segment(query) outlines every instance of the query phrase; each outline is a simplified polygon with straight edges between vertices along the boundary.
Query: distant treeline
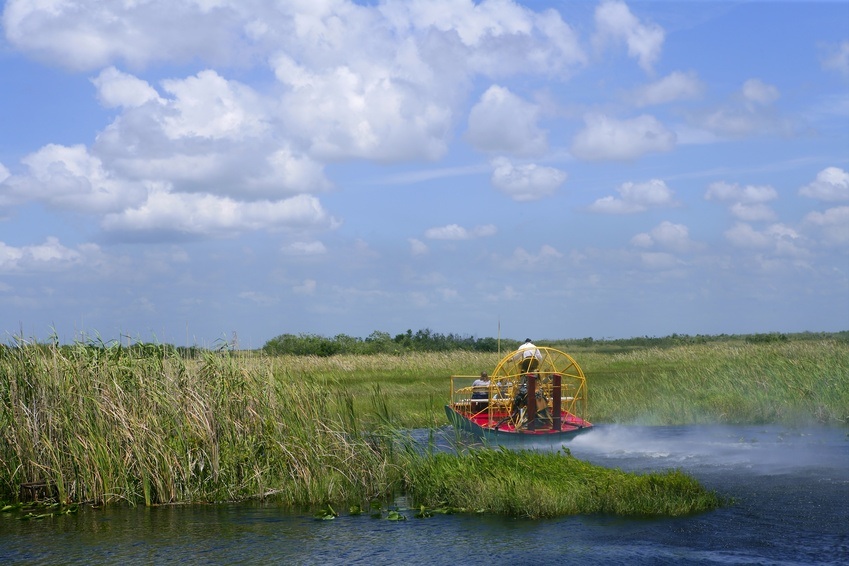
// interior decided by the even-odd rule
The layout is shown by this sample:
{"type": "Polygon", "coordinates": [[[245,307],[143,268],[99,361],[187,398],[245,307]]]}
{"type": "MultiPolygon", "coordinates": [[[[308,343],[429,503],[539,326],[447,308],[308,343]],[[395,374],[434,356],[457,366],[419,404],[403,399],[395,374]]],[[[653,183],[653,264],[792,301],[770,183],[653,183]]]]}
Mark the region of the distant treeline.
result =
{"type": "MultiPolygon", "coordinates": [[[[406,352],[433,352],[461,350],[483,352],[498,352],[499,344],[497,338],[478,338],[456,334],[441,334],[425,328],[414,333],[410,330],[392,337],[389,333],[378,331],[372,332],[367,338],[362,338],[341,334],[331,338],[313,334],[284,334],[268,340],[262,348],[265,353],[272,355],[284,354],[329,356],[339,354],[400,354],[406,352]]],[[[501,349],[515,349],[520,344],[515,340],[501,340],[501,349]]]]}
{"type": "MultiPolygon", "coordinates": [[[[262,351],[270,355],[284,354],[329,356],[339,354],[398,354],[406,352],[430,352],[463,350],[481,352],[508,352],[517,348],[522,342],[514,339],[480,338],[449,333],[444,335],[425,328],[414,333],[410,330],[394,336],[377,330],[364,339],[343,334],[331,338],[314,334],[284,334],[271,339],[262,347],[262,351]]],[[[691,344],[732,341],[755,343],[785,342],[792,340],[837,340],[849,343],[849,330],[833,333],[766,333],[739,335],[697,335],[675,334],[664,337],[639,337],[620,339],[598,339],[590,338],[551,340],[535,340],[535,345],[554,347],[564,349],[587,348],[599,350],[628,350],[653,347],[662,348],[691,344]]]]}
{"type": "MultiPolygon", "coordinates": [[[[508,338],[478,337],[450,333],[445,335],[425,328],[414,333],[410,328],[404,333],[394,335],[376,330],[364,339],[343,334],[330,337],[307,333],[280,335],[267,341],[259,351],[268,355],[310,355],[326,357],[341,354],[401,354],[409,352],[440,352],[459,351],[482,352],[509,352],[518,348],[522,341],[508,338]]],[[[729,342],[760,343],[775,343],[791,341],[832,340],[849,344],[849,331],[823,332],[697,335],[675,334],[663,337],[646,336],[616,339],[608,338],[544,339],[534,340],[535,345],[558,348],[566,351],[591,350],[602,352],[628,351],[649,348],[666,348],[684,345],[729,342]]],[[[81,347],[88,351],[89,357],[118,361],[124,358],[161,358],[176,356],[185,359],[194,359],[209,353],[222,353],[239,350],[235,344],[221,341],[213,348],[194,346],[189,347],[142,342],[126,345],[116,341],[95,340],[60,346],[54,342],[42,343],[18,339],[11,345],[0,344],[0,359],[10,351],[24,345],[49,350],[57,347],[59,352],[78,352],[81,347]]]]}

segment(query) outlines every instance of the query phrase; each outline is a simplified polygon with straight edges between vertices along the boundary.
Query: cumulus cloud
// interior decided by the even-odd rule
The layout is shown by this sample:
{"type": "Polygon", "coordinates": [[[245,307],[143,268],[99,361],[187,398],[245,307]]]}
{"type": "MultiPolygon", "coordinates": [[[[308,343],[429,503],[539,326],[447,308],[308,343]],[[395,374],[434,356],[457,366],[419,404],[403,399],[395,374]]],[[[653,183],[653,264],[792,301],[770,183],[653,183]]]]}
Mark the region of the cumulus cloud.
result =
{"type": "Polygon", "coordinates": [[[479,102],[472,108],[469,118],[469,126],[466,137],[473,146],[483,151],[512,153],[518,155],[532,155],[544,152],[547,147],[546,133],[537,126],[539,107],[526,102],[506,88],[492,85],[482,96],[479,102]]]}
{"type": "Polygon", "coordinates": [[[755,221],[766,221],[775,219],[775,212],[766,204],[779,196],[774,188],[767,185],[761,186],[749,185],[742,187],[738,184],[721,181],[710,184],[705,194],[705,199],[719,201],[727,204],[732,215],[740,220],[748,222],[755,221]]]}
{"type": "Polygon", "coordinates": [[[265,187],[276,187],[295,192],[317,192],[329,189],[333,186],[324,173],[324,166],[303,153],[295,152],[291,147],[284,147],[269,154],[265,161],[269,167],[263,169],[264,176],[249,176],[246,182],[248,188],[257,187],[261,190],[265,187]]]}
{"type": "Polygon", "coordinates": [[[641,264],[646,268],[660,271],[676,269],[684,265],[683,261],[672,254],[667,252],[643,252],[639,255],[641,264]]]}
{"type": "MultiPolygon", "coordinates": [[[[102,69],[92,80],[101,104],[121,111],[88,151],[115,183],[168,186],[171,192],[207,193],[235,199],[275,199],[287,194],[315,193],[332,187],[323,171],[326,161],[357,158],[388,162],[409,159],[436,159],[444,154],[473,74],[497,76],[529,70],[564,75],[587,61],[576,35],[555,10],[539,12],[502,0],[438,5],[402,1],[366,7],[346,1],[323,4],[256,4],[249,10],[229,4],[174,0],[166,14],[157,3],[104,3],[91,0],[47,5],[11,0],[4,9],[4,25],[10,42],[24,52],[71,69],[102,69]],[[166,58],[169,62],[193,60],[209,67],[191,76],[165,79],[156,85],[117,68],[121,62],[137,71],[166,58]],[[212,70],[217,64],[237,65],[265,60],[278,80],[255,89],[212,70]]],[[[538,107],[495,87],[474,115],[470,135],[480,142],[482,116],[516,120],[490,138],[503,140],[497,149],[523,154],[545,151],[546,135],[536,124],[538,107]]],[[[145,194],[136,187],[133,196],[145,194]]]]}
{"type": "Polygon", "coordinates": [[[653,179],[643,183],[625,182],[617,189],[621,197],[607,196],[597,200],[589,207],[589,211],[608,214],[626,214],[642,212],[654,207],[675,206],[673,191],[669,188],[663,180],[653,179]]]}
{"type": "MultiPolygon", "coordinates": [[[[449,94],[434,92],[437,86],[421,84],[421,77],[405,79],[393,76],[392,68],[375,63],[358,71],[346,65],[312,70],[299,65],[286,55],[280,55],[273,62],[276,77],[289,89],[279,107],[280,117],[296,141],[306,144],[311,154],[322,159],[366,158],[389,162],[414,158],[435,159],[445,154],[452,115],[449,94]]],[[[451,91],[451,85],[446,83],[446,90],[451,91]]]]}
{"type": "Polygon", "coordinates": [[[494,187],[514,200],[520,202],[524,202],[536,200],[552,195],[567,179],[567,174],[555,168],[530,164],[514,165],[508,158],[500,157],[492,161],[493,170],[491,180],[494,187]]]}
{"type": "Polygon", "coordinates": [[[775,86],[767,84],[759,79],[749,79],[743,83],[742,94],[745,100],[749,102],[761,105],[768,105],[779,98],[779,91],[775,86]]]}
{"type": "Polygon", "coordinates": [[[516,270],[535,269],[546,265],[563,257],[562,253],[552,246],[546,244],[541,246],[537,253],[530,252],[521,247],[517,247],[509,258],[500,261],[506,269],[516,270]]]}
{"type": "Polygon", "coordinates": [[[849,77],[849,40],[845,40],[837,44],[830,44],[826,46],[825,53],[821,61],[823,69],[834,71],[846,77],[849,77]]]}
{"type": "MultiPolygon", "coordinates": [[[[40,201],[54,207],[105,216],[99,225],[110,232],[153,232],[160,225],[166,234],[205,234],[267,225],[257,209],[270,203],[273,211],[283,197],[325,191],[333,187],[324,172],[329,161],[357,158],[386,162],[442,157],[457,123],[461,106],[477,74],[495,78],[518,72],[542,72],[564,77],[587,62],[577,35],[554,9],[538,12],[509,1],[456,2],[436,5],[425,2],[391,2],[369,7],[346,1],[307,4],[261,3],[246,7],[229,3],[174,0],[165,12],[157,2],[102,3],[96,0],[44,3],[10,0],[4,6],[3,23],[8,42],[21,52],[75,71],[96,71],[91,80],[101,105],[119,111],[90,147],[48,145],[28,157],[26,174],[7,178],[4,202],[40,201]],[[187,61],[203,69],[192,74],[151,82],[143,76],[149,66],[164,61],[176,66],[187,61]],[[273,73],[274,80],[247,85],[214,69],[257,68],[258,61],[273,73]],[[204,205],[204,212],[192,211],[194,220],[161,221],[170,205],[189,213],[191,203],[204,205]]],[[[486,92],[469,120],[469,138],[486,149],[530,155],[547,150],[546,133],[537,125],[540,108],[497,85],[486,92]],[[489,118],[498,130],[486,137],[489,118]]],[[[527,165],[494,175],[494,184],[518,200],[538,198],[551,193],[566,175],[554,169],[527,165]]]]}
{"type": "Polygon", "coordinates": [[[837,167],[828,167],[818,173],[815,180],[809,184],[804,186],[799,190],[799,194],[822,201],[842,201],[849,200],[849,173],[837,167]]]}
{"type": "MultiPolygon", "coordinates": [[[[382,3],[378,9],[397,33],[405,34],[410,31],[423,37],[445,35],[444,41],[452,47],[456,36],[460,47],[468,56],[464,63],[473,71],[495,76],[528,70],[550,73],[568,73],[571,69],[585,65],[586,58],[577,35],[571,27],[563,21],[559,13],[551,9],[537,13],[512,1],[484,0],[479,2],[433,2],[411,1],[382,3]]],[[[452,65],[458,63],[458,59],[449,59],[452,65]]]]}
{"type": "Polygon", "coordinates": [[[251,88],[236,81],[228,81],[213,70],[206,70],[185,79],[170,79],[162,82],[163,89],[172,96],[171,105],[175,113],[163,116],[164,133],[171,139],[194,137],[217,139],[227,138],[237,140],[255,136],[263,131],[266,127],[261,114],[261,99],[251,88]]]}
{"type": "Polygon", "coordinates": [[[744,82],[740,91],[729,101],[723,105],[706,111],[694,118],[697,124],[708,131],[719,136],[737,138],[757,134],[784,132],[792,130],[791,124],[775,113],[772,107],[772,103],[779,98],[780,94],[777,88],[758,79],[750,79],[744,82]]]}
{"type": "Polygon", "coordinates": [[[155,89],[147,82],[132,75],[124,73],[113,67],[108,67],[100,72],[98,76],[91,80],[97,89],[97,97],[103,105],[109,108],[114,108],[118,107],[131,108],[139,107],[149,102],[164,103],[155,89]]]}
{"type": "Polygon", "coordinates": [[[672,150],[676,142],[676,135],[667,129],[653,116],[645,115],[630,119],[620,120],[601,114],[590,114],[584,117],[585,127],[574,137],[571,149],[574,156],[586,160],[632,160],[650,152],[660,152],[672,150]]]}
{"type": "Polygon", "coordinates": [[[121,234],[168,234],[188,236],[229,236],[247,231],[282,229],[325,229],[333,227],[337,222],[327,214],[316,197],[301,195],[278,201],[241,202],[208,194],[171,193],[165,190],[151,191],[144,205],[115,213],[106,214],[101,224],[105,231],[121,234]]]}
{"type": "Polygon", "coordinates": [[[91,155],[83,145],[66,146],[54,144],[48,144],[37,151],[24,157],[21,162],[28,168],[28,175],[12,176],[6,180],[13,198],[22,201],[40,201],[52,207],[88,213],[104,213],[118,210],[141,203],[147,192],[145,184],[126,180],[109,172],[98,157],[91,155]]]}
{"type": "Polygon", "coordinates": [[[239,10],[221,3],[212,5],[201,2],[177,1],[169,3],[166,11],[158,2],[133,2],[105,3],[94,0],[43,3],[26,0],[8,0],[3,15],[3,22],[8,42],[39,59],[75,70],[102,68],[117,60],[125,62],[131,66],[140,67],[155,61],[170,60],[187,61],[201,53],[217,62],[230,62],[243,58],[250,45],[241,30],[244,23],[239,10]],[[189,27],[184,22],[193,22],[189,27]]]}
{"type": "Polygon", "coordinates": [[[641,233],[634,236],[631,241],[632,245],[645,248],[656,246],[674,252],[689,252],[699,247],[698,244],[690,239],[688,227],[682,224],[676,224],[668,221],[664,221],[647,233],[641,233]]]}
{"type": "Polygon", "coordinates": [[[709,185],[705,198],[711,200],[742,202],[747,204],[768,202],[777,198],[777,192],[771,186],[765,185],[761,186],[749,185],[742,187],[738,184],[734,183],[720,182],[716,182],[709,185]]]}
{"type": "Polygon", "coordinates": [[[806,215],[804,219],[804,223],[820,231],[823,242],[827,245],[831,245],[840,246],[849,244],[849,206],[840,206],[828,209],[824,212],[812,212],[806,215]]]}
{"type": "Polygon", "coordinates": [[[657,81],[636,89],[631,99],[635,105],[640,107],[645,106],[663,104],[678,100],[698,98],[704,90],[704,85],[698,78],[695,72],[684,73],[675,71],[657,81]]]}
{"type": "Polygon", "coordinates": [[[598,49],[610,43],[625,43],[630,57],[636,58],[639,64],[645,71],[650,72],[661,51],[665,36],[664,30],[659,26],[651,22],[643,23],[633,14],[624,2],[615,0],[604,2],[597,7],[595,13],[596,32],[592,40],[598,49]]]}
{"type": "Polygon", "coordinates": [[[456,224],[451,224],[441,227],[436,227],[426,230],[425,237],[429,239],[446,240],[464,240],[483,237],[493,236],[497,231],[495,225],[483,225],[477,226],[469,230],[456,224]]]}
{"type": "Polygon", "coordinates": [[[163,96],[156,95],[155,104],[137,104],[141,99],[154,100],[145,83],[129,75],[111,71],[101,74],[97,82],[104,96],[114,103],[126,106],[123,113],[99,135],[92,150],[116,176],[169,184],[177,192],[205,192],[237,198],[275,198],[284,194],[322,192],[332,186],[324,174],[324,165],[280,136],[282,126],[270,98],[236,81],[228,81],[213,71],[204,71],[183,80],[172,79],[163,82],[163,96]],[[144,95],[133,103],[132,95],[140,90],[144,95]],[[118,83],[121,87],[113,93],[107,86],[118,83]]]}
{"type": "Polygon", "coordinates": [[[286,254],[290,255],[307,256],[323,255],[323,254],[327,253],[327,247],[320,241],[300,241],[291,243],[283,247],[282,251],[286,254]]]}
{"type": "Polygon", "coordinates": [[[734,217],[742,221],[750,222],[761,221],[770,221],[775,219],[776,215],[772,208],[765,204],[757,203],[756,204],[739,202],[735,202],[728,209],[734,217]]]}
{"type": "Polygon", "coordinates": [[[734,246],[740,248],[769,252],[774,255],[795,258],[803,258],[810,255],[808,251],[804,246],[804,239],[796,230],[783,224],[773,224],[761,231],[744,222],[738,222],[735,226],[725,232],[726,239],[734,246]]]}
{"type": "Polygon", "coordinates": [[[407,241],[409,241],[411,254],[415,256],[418,255],[422,255],[427,254],[429,250],[427,245],[421,241],[415,238],[411,238],[407,241]]]}
{"type": "Polygon", "coordinates": [[[10,273],[19,271],[36,272],[47,272],[64,270],[77,265],[83,264],[88,258],[99,254],[100,248],[93,244],[83,244],[74,249],[69,248],[61,244],[58,238],[50,236],[43,243],[19,247],[12,246],[0,241],[0,273],[10,273]]]}

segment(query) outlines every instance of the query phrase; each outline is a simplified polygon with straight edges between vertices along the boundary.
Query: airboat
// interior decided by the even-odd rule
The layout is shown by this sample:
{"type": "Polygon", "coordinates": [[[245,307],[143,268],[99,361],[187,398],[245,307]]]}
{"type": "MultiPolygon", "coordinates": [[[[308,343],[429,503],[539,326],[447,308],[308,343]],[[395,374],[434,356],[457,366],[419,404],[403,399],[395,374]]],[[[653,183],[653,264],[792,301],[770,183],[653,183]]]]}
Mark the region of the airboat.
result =
{"type": "Polygon", "coordinates": [[[590,430],[593,426],[587,419],[587,388],[585,375],[575,360],[568,354],[553,348],[535,346],[530,350],[523,347],[506,355],[488,376],[488,383],[482,383],[484,375],[478,376],[451,375],[451,402],[445,406],[446,416],[455,429],[469,433],[481,441],[495,443],[535,441],[564,441],[590,430]]]}

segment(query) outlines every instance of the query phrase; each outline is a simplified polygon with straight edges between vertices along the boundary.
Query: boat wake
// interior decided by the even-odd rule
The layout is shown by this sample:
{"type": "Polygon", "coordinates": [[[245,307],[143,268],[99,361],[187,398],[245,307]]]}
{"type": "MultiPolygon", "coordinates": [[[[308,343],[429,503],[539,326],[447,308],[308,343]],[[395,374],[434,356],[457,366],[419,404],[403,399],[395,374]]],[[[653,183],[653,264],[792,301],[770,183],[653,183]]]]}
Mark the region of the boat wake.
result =
{"type": "Polygon", "coordinates": [[[798,472],[808,468],[820,470],[832,469],[846,475],[849,468],[849,437],[845,429],[790,429],[777,426],[654,426],[603,425],[584,435],[576,438],[566,445],[574,456],[608,466],[636,469],[674,468],[691,469],[711,468],[716,470],[735,469],[757,474],[777,474],[798,472]]]}

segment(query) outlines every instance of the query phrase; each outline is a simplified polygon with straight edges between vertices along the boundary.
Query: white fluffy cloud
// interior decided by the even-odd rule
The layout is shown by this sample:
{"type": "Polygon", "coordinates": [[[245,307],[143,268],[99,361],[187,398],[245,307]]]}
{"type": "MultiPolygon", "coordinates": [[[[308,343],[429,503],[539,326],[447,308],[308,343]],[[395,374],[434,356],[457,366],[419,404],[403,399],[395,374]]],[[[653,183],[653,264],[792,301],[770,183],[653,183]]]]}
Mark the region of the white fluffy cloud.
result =
{"type": "Polygon", "coordinates": [[[795,230],[783,224],[773,224],[761,231],[744,222],[738,222],[735,226],[725,232],[726,239],[735,247],[772,252],[775,255],[790,257],[804,257],[808,255],[807,250],[801,246],[802,236],[795,230]]]}
{"type": "Polygon", "coordinates": [[[413,256],[427,254],[429,250],[427,245],[420,240],[415,238],[409,238],[410,247],[410,251],[413,256]]]}
{"type": "Polygon", "coordinates": [[[416,35],[446,34],[445,40],[453,44],[449,37],[456,34],[463,52],[468,55],[464,62],[474,71],[495,76],[531,69],[536,71],[566,73],[571,69],[582,65],[587,61],[576,33],[561,18],[557,11],[552,10],[536,13],[510,0],[454,1],[404,0],[384,2],[379,9],[396,32],[405,33],[411,31],[416,35]]]}
{"type": "Polygon", "coordinates": [[[712,133],[724,137],[738,138],[754,135],[760,135],[786,131],[790,129],[788,121],[783,119],[775,113],[772,107],[772,103],[779,98],[780,94],[777,88],[758,79],[750,79],[745,81],[740,90],[733,98],[725,104],[705,112],[695,120],[699,126],[712,133]]]}
{"type": "Polygon", "coordinates": [[[95,80],[101,100],[123,108],[123,112],[100,134],[91,150],[116,177],[167,184],[173,187],[175,192],[207,192],[237,199],[276,198],[287,194],[320,192],[332,187],[324,174],[324,165],[279,136],[282,126],[273,98],[236,81],[228,81],[214,71],[206,70],[182,80],[170,79],[162,82],[162,97],[144,81],[112,69],[106,69],[95,80]]]}
{"type": "Polygon", "coordinates": [[[436,85],[422,85],[423,77],[402,77],[396,75],[389,61],[384,67],[377,61],[360,70],[341,64],[329,68],[309,69],[298,64],[288,56],[280,54],[273,61],[276,76],[288,89],[279,108],[281,119],[296,141],[305,145],[313,156],[330,160],[356,157],[388,161],[414,158],[435,159],[444,154],[451,120],[452,86],[447,84],[445,93],[435,92],[436,85]]]}
{"type": "Polygon", "coordinates": [[[609,214],[626,214],[642,212],[651,208],[675,205],[674,194],[664,181],[659,179],[653,179],[643,183],[625,182],[618,189],[620,197],[607,196],[595,201],[588,209],[594,212],[609,214]]]}
{"type": "MultiPolygon", "coordinates": [[[[74,70],[101,70],[92,80],[102,106],[120,111],[89,148],[74,147],[91,162],[86,171],[76,171],[56,157],[53,165],[37,162],[58,151],[49,145],[33,156],[29,175],[15,179],[15,196],[94,213],[114,213],[103,225],[138,217],[147,192],[154,186],[183,201],[197,198],[180,194],[215,195],[224,201],[276,200],[284,196],[325,191],[333,186],[323,172],[328,161],[357,158],[388,162],[410,159],[436,159],[443,155],[459,117],[459,108],[476,73],[494,77],[530,70],[566,76],[587,61],[576,35],[555,10],[537,12],[510,1],[487,0],[477,3],[386,2],[375,8],[343,0],[327,3],[201,3],[194,0],[175,0],[164,9],[160,2],[103,3],[93,0],[44,4],[10,0],[3,11],[6,37],[18,50],[74,70]],[[192,75],[152,83],[141,77],[147,66],[166,60],[173,63],[193,61],[207,68],[192,75]],[[277,80],[251,87],[212,69],[222,63],[234,70],[259,62],[267,63],[277,80]],[[118,68],[131,67],[137,76],[118,68]]],[[[536,124],[539,108],[496,86],[485,96],[471,121],[470,136],[477,141],[502,140],[497,150],[519,154],[545,152],[547,136],[536,124]],[[481,116],[504,126],[487,139],[481,116]]],[[[554,169],[526,173],[539,192],[554,169]]]]}
{"type": "Polygon", "coordinates": [[[472,108],[469,118],[469,127],[466,136],[470,143],[478,149],[485,151],[511,153],[518,155],[532,155],[544,152],[547,147],[546,133],[537,126],[539,108],[535,105],[526,102],[506,88],[492,85],[482,96],[479,102],[472,108]]]}
{"type": "Polygon", "coordinates": [[[113,174],[105,168],[103,163],[98,157],[91,155],[83,145],[66,146],[54,144],[49,144],[23,158],[22,163],[28,167],[28,175],[10,177],[6,182],[16,199],[40,201],[52,207],[94,214],[114,211],[138,204],[144,199],[147,192],[144,183],[129,181],[113,174]]]}
{"type": "Polygon", "coordinates": [[[624,2],[613,0],[603,2],[596,8],[595,19],[597,30],[593,40],[597,47],[602,47],[607,44],[625,42],[629,56],[638,60],[640,67],[647,71],[651,71],[654,63],[659,57],[665,36],[664,30],[658,25],[651,23],[643,23],[633,14],[624,2]]]}
{"type": "Polygon", "coordinates": [[[552,195],[565,181],[567,177],[566,173],[555,168],[540,166],[533,164],[514,165],[511,161],[502,157],[492,160],[493,172],[490,180],[496,188],[516,201],[523,202],[537,200],[552,195]]]}
{"type": "Polygon", "coordinates": [[[700,246],[689,238],[689,229],[684,224],[676,224],[668,221],[664,221],[647,233],[641,233],[634,236],[631,241],[632,245],[639,247],[649,247],[656,246],[672,252],[689,252],[700,247],[700,246]]]}
{"type": "Polygon", "coordinates": [[[844,76],[849,77],[849,40],[845,40],[835,45],[831,45],[827,46],[825,55],[822,60],[822,65],[824,69],[833,70],[844,76]]]}
{"type": "Polygon", "coordinates": [[[806,215],[804,222],[809,225],[820,231],[822,235],[823,242],[828,245],[835,245],[837,246],[849,244],[849,206],[840,206],[829,209],[824,212],[812,212],[806,215]]]}
{"type": "Polygon", "coordinates": [[[148,102],[164,103],[155,89],[147,82],[132,75],[124,73],[112,66],[101,71],[99,75],[91,80],[98,92],[98,97],[102,105],[110,108],[121,107],[129,108],[138,107],[148,102]]]}
{"type": "Polygon", "coordinates": [[[297,241],[289,244],[283,247],[282,251],[287,255],[308,256],[322,255],[327,253],[327,247],[320,241],[297,241]]]}
{"type": "Polygon", "coordinates": [[[677,100],[697,98],[704,91],[704,85],[698,78],[695,72],[684,73],[676,71],[654,82],[637,89],[632,99],[636,106],[645,106],[663,104],[677,100]]]}
{"type": "Polygon", "coordinates": [[[102,2],[95,0],[36,2],[29,0],[8,0],[3,13],[3,22],[8,41],[17,48],[27,52],[40,59],[76,70],[87,70],[104,67],[117,60],[139,68],[154,61],[171,60],[187,61],[201,53],[222,63],[242,59],[252,46],[242,32],[243,12],[237,5],[229,6],[225,3],[214,6],[194,1],[154,2],[102,2]]]}
{"type": "Polygon", "coordinates": [[[172,193],[165,190],[152,191],[143,205],[116,213],[106,214],[101,225],[106,231],[122,234],[156,234],[192,236],[227,236],[247,231],[285,229],[329,229],[337,223],[322,207],[317,198],[306,195],[300,195],[279,201],[239,202],[229,198],[205,194],[172,193]]]}
{"type": "Polygon", "coordinates": [[[829,167],[819,172],[813,182],[804,186],[799,190],[799,194],[805,196],[823,201],[844,201],[849,200],[849,173],[837,167],[829,167]]]}
{"type": "Polygon", "coordinates": [[[510,257],[500,261],[503,265],[505,269],[514,270],[522,270],[544,268],[553,262],[557,262],[564,257],[562,253],[552,246],[545,244],[542,245],[537,253],[530,252],[521,247],[516,248],[510,257]]]}
{"type": "Polygon", "coordinates": [[[10,246],[0,240],[0,273],[9,273],[18,271],[39,272],[46,272],[62,270],[85,263],[89,258],[99,255],[100,249],[96,244],[83,244],[74,249],[69,248],[61,244],[57,237],[48,236],[43,243],[19,247],[10,246]]]}
{"type": "Polygon", "coordinates": [[[743,83],[742,94],[746,101],[762,105],[766,105],[770,104],[779,98],[779,91],[775,86],[767,84],[759,79],[749,79],[743,83]]]}
{"type": "Polygon", "coordinates": [[[261,99],[251,88],[234,81],[228,81],[213,70],[205,70],[194,76],[179,80],[174,79],[162,81],[163,89],[172,96],[170,103],[175,113],[162,116],[164,133],[172,140],[183,138],[199,138],[240,140],[259,135],[266,128],[261,111],[262,104],[261,99]]]}
{"type": "Polygon", "coordinates": [[[705,195],[705,199],[719,201],[727,204],[732,215],[743,222],[764,221],[774,220],[776,216],[774,212],[766,203],[776,199],[778,195],[775,189],[770,186],[761,186],[749,185],[742,187],[738,184],[721,181],[710,184],[705,195]]]}
{"type": "Polygon", "coordinates": [[[650,152],[660,152],[672,150],[676,142],[676,136],[651,115],[642,115],[632,119],[620,120],[601,114],[590,114],[584,117],[585,127],[574,138],[571,150],[576,157],[586,160],[632,160],[650,152]]]}
{"type": "Polygon", "coordinates": [[[471,229],[467,229],[456,224],[451,224],[446,226],[430,228],[425,233],[425,237],[429,239],[444,240],[465,240],[475,238],[493,236],[497,231],[495,225],[483,225],[477,226],[471,229]]]}

